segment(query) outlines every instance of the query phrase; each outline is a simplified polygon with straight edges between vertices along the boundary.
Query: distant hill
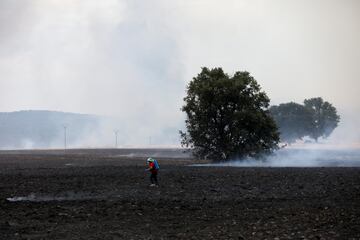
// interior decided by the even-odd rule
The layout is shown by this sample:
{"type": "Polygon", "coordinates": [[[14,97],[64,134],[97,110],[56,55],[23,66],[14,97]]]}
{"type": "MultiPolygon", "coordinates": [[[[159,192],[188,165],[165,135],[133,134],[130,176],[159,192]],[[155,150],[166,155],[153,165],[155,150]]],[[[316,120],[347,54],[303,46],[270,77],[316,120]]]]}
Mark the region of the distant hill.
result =
{"type": "Polygon", "coordinates": [[[64,126],[67,126],[67,140],[69,144],[77,141],[88,132],[98,128],[100,117],[94,115],[71,113],[51,111],[46,111],[28,110],[30,111],[6,112],[0,112],[0,149],[9,148],[37,148],[60,147],[64,146],[64,126]]]}

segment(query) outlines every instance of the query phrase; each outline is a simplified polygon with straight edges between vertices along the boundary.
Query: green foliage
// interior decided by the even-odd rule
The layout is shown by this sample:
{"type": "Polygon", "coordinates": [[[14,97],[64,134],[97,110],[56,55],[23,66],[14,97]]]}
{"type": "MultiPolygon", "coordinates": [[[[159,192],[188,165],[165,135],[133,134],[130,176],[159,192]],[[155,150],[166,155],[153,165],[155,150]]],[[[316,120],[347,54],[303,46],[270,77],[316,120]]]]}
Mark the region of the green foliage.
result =
{"type": "Polygon", "coordinates": [[[187,133],[180,132],[182,139],[182,144],[192,148],[196,157],[216,160],[228,160],[233,157],[244,157],[249,156],[256,157],[264,154],[269,153],[278,148],[279,136],[276,125],[268,112],[269,99],[265,93],[261,91],[260,87],[254,78],[247,72],[237,72],[231,77],[223,72],[222,68],[215,68],[210,70],[203,67],[201,73],[190,82],[187,88],[187,96],[184,98],[185,104],[182,109],[187,115],[186,123],[187,133]]]}
{"type": "Polygon", "coordinates": [[[327,138],[333,131],[337,127],[341,117],[337,114],[337,110],[330,103],[326,101],[324,102],[322,98],[318,97],[318,98],[305,99],[304,104],[305,108],[309,110],[312,114],[312,128],[309,136],[317,141],[319,137],[327,138]]]}
{"type": "Polygon", "coordinates": [[[279,129],[280,135],[281,140],[285,142],[292,143],[296,141],[297,139],[301,139],[309,134],[312,128],[312,116],[311,112],[302,105],[292,102],[288,103],[285,103],[278,106],[270,106],[270,112],[276,123],[279,129]]]}
{"type": "Polygon", "coordinates": [[[270,112],[276,123],[279,128],[281,140],[290,143],[294,143],[297,139],[301,139],[306,136],[311,137],[317,141],[319,137],[327,138],[338,125],[340,118],[337,114],[336,108],[326,101],[325,103],[321,97],[304,100],[304,105],[302,105],[292,102],[270,107],[270,112]]]}

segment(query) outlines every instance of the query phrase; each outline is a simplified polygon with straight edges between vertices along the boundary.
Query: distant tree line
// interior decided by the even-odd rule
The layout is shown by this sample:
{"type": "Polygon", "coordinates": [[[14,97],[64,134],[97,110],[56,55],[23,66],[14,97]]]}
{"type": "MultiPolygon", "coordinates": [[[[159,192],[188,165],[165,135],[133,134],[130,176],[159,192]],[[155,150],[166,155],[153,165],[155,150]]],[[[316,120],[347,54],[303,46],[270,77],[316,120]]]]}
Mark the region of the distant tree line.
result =
{"type": "Polygon", "coordinates": [[[338,125],[340,118],[335,107],[331,104],[320,97],[317,98],[305,99],[303,105],[294,102],[284,103],[277,106],[270,106],[270,113],[279,128],[280,137],[283,142],[292,143],[305,137],[309,137],[313,139],[317,142],[319,138],[327,138],[338,125]]]}

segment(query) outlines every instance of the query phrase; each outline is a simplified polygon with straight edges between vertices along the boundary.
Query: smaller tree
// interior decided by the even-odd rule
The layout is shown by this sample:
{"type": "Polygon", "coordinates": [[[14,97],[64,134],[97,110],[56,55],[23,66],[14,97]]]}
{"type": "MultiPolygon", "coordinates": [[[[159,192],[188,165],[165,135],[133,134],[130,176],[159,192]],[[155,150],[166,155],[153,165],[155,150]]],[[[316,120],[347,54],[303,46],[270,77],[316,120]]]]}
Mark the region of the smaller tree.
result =
{"type": "Polygon", "coordinates": [[[274,119],[279,129],[280,135],[281,140],[288,143],[292,143],[299,139],[301,139],[306,136],[309,135],[312,128],[312,113],[307,109],[303,105],[292,102],[288,103],[285,103],[278,106],[274,106],[270,107],[270,111],[271,115],[274,119]]]}
{"type": "Polygon", "coordinates": [[[311,112],[312,116],[312,120],[311,129],[309,136],[317,142],[319,137],[327,138],[333,131],[337,127],[341,117],[337,113],[336,108],[332,106],[329,102],[325,101],[325,103],[321,97],[316,98],[306,99],[304,101],[304,105],[307,110],[311,112]]]}

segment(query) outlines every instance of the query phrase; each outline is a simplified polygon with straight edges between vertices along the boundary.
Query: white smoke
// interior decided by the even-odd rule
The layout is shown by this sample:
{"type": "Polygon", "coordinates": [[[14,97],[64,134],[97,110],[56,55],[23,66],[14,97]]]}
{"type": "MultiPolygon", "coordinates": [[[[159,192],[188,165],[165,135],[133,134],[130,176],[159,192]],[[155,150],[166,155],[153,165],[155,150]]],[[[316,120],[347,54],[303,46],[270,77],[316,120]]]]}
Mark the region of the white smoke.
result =
{"type": "Polygon", "coordinates": [[[94,196],[96,195],[80,192],[66,191],[68,192],[60,193],[62,194],[51,195],[31,193],[29,195],[25,196],[17,196],[6,198],[7,201],[12,202],[39,202],[60,201],[70,201],[85,200],[104,199],[107,197],[105,196],[94,196]]]}
{"type": "Polygon", "coordinates": [[[315,145],[295,147],[286,149],[282,149],[267,157],[261,160],[248,158],[246,159],[235,159],[227,162],[204,164],[198,164],[192,166],[206,166],[229,167],[360,167],[360,147],[348,148],[349,147],[342,148],[326,145],[323,146],[315,145]]]}
{"type": "MultiPolygon", "coordinates": [[[[360,104],[358,91],[359,85],[360,35],[358,30],[360,26],[359,0],[320,0],[316,1],[276,0],[271,1],[263,0],[196,0],[192,1],[174,0],[170,1],[110,0],[103,1],[91,0],[49,0],[23,1],[1,0],[0,8],[0,111],[9,111],[29,109],[41,109],[114,116],[119,120],[115,123],[104,122],[101,133],[83,137],[84,142],[74,143],[74,146],[111,146],[114,127],[120,131],[122,145],[147,145],[151,136],[154,144],[171,144],[176,137],[172,135],[167,139],[160,133],[183,127],[184,117],[180,110],[187,82],[199,72],[201,66],[222,67],[231,74],[238,70],[247,70],[256,78],[275,104],[292,101],[301,102],[305,98],[321,96],[338,108],[343,121],[347,123],[354,119],[359,120],[360,104]]],[[[359,130],[356,123],[352,127],[338,126],[345,135],[353,134],[355,141],[360,141],[359,130]]]]}

